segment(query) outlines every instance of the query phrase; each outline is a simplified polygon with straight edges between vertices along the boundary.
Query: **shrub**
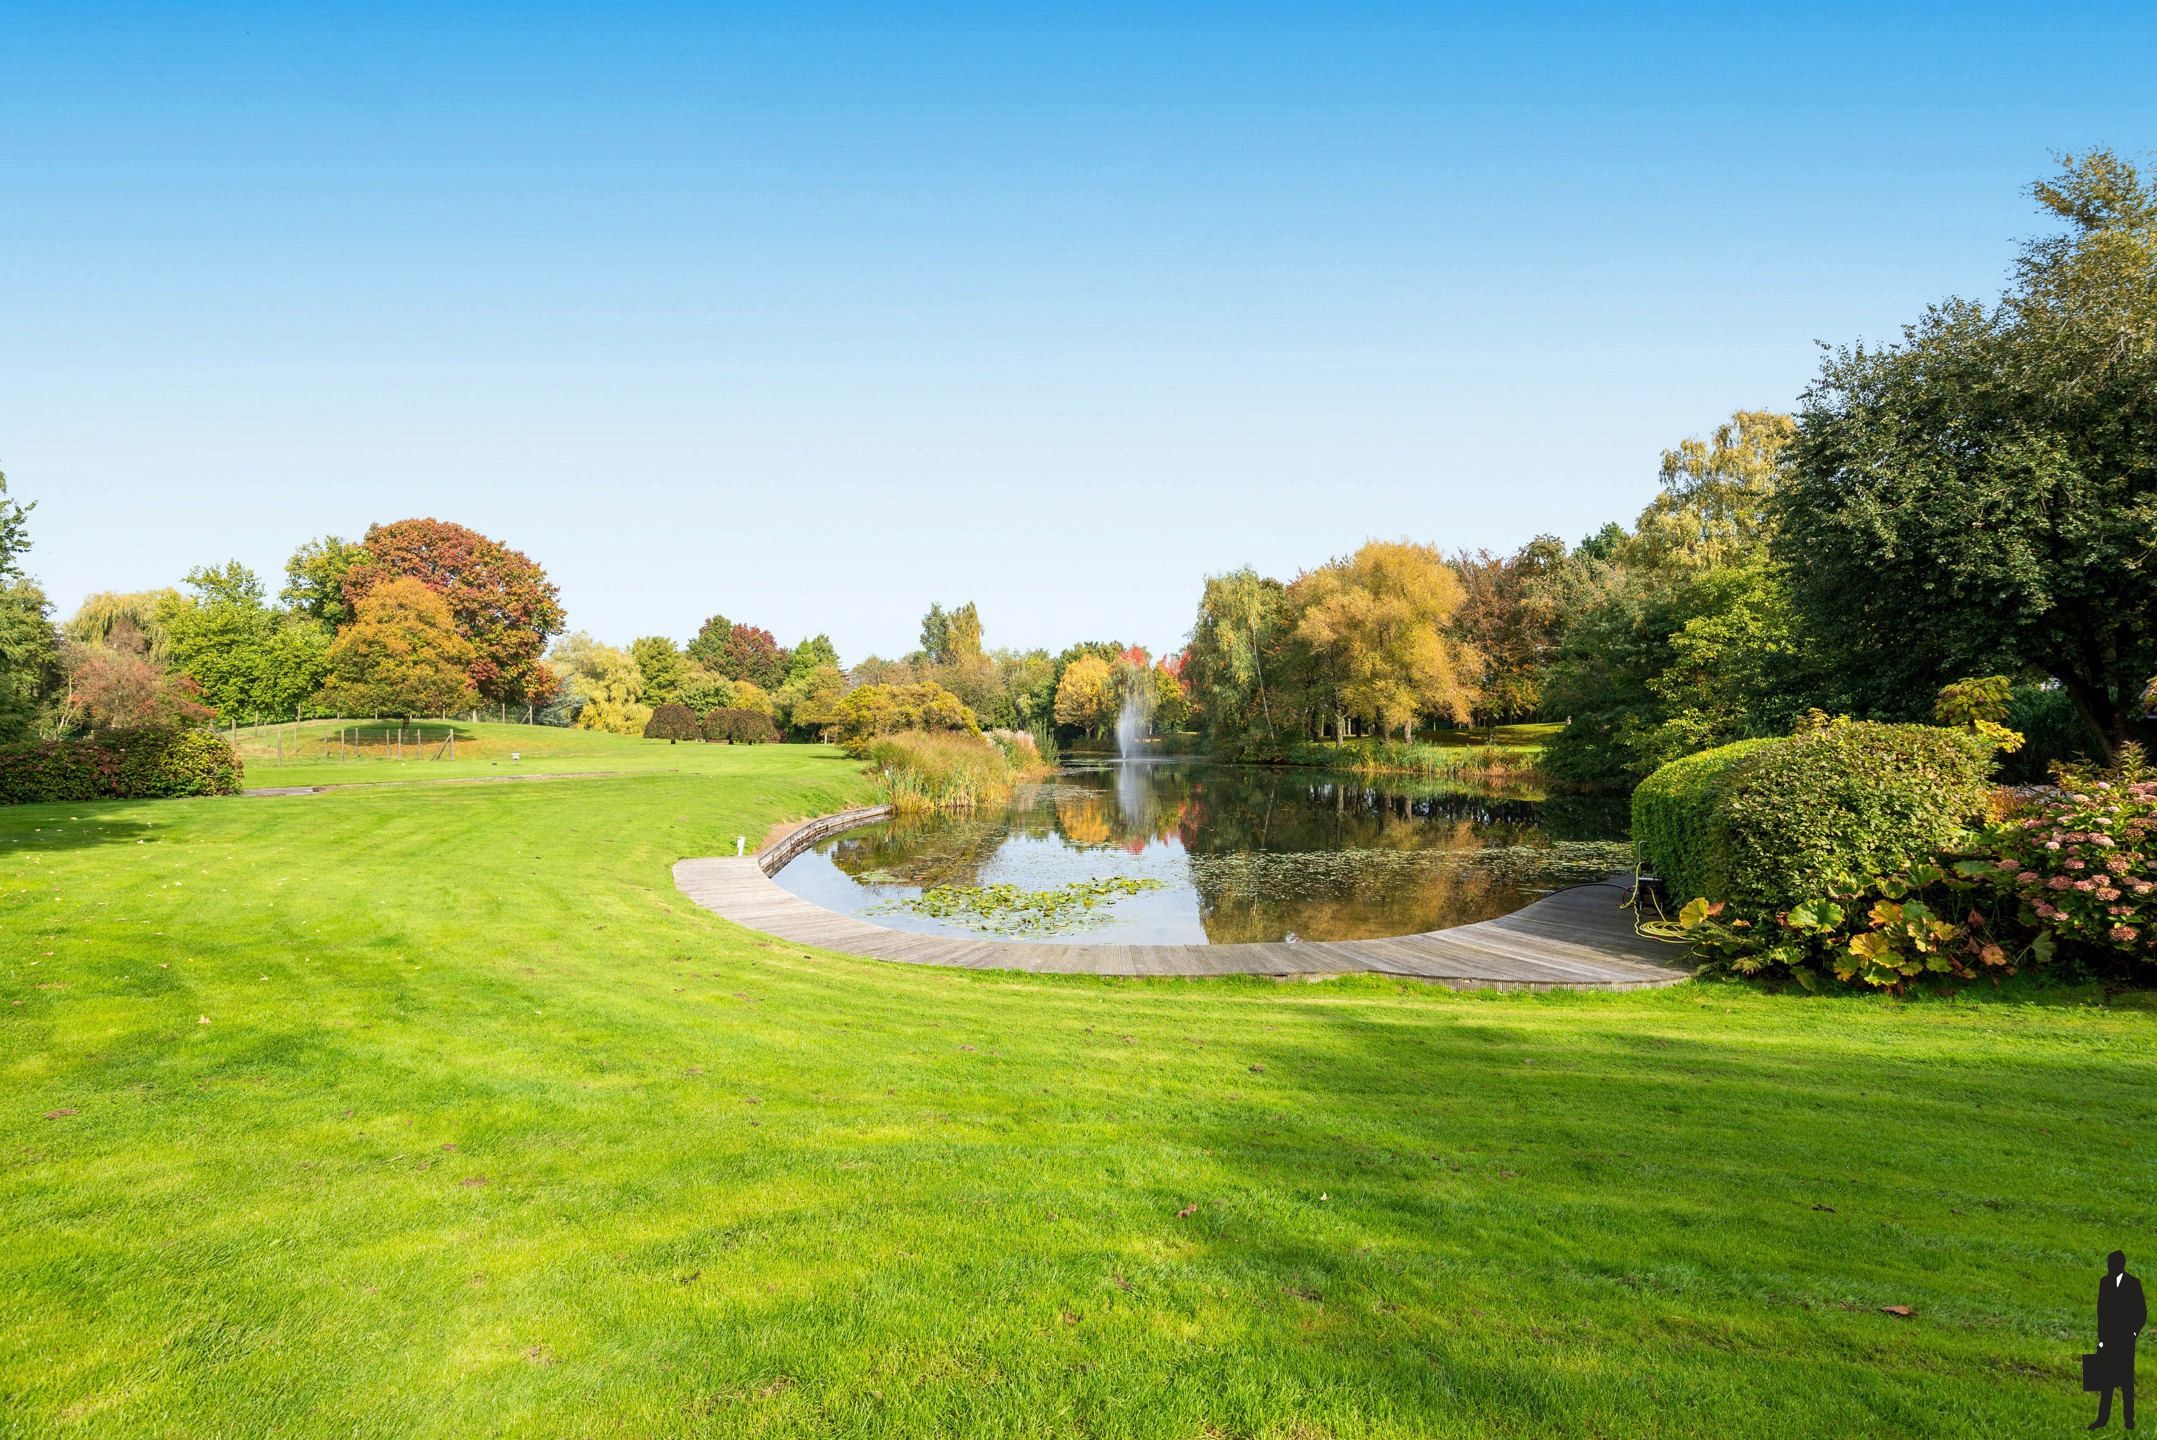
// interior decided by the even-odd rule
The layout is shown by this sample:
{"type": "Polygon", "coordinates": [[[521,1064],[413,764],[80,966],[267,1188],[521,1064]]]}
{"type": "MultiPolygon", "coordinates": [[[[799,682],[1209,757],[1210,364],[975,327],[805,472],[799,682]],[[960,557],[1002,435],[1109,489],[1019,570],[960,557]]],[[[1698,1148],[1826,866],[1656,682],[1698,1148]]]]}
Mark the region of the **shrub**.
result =
{"type": "Polygon", "coordinates": [[[944,809],[964,810],[1002,802],[1009,797],[1016,777],[1004,751],[982,737],[948,733],[904,732],[863,741],[856,751],[889,784],[892,805],[902,813],[944,809]]]}
{"type": "Polygon", "coordinates": [[[701,726],[704,739],[713,743],[730,743],[753,744],[775,742],[779,737],[771,717],[759,711],[732,707],[714,708],[704,715],[701,726]]]}
{"type": "Polygon", "coordinates": [[[1764,744],[1726,771],[1712,815],[1711,841],[1729,883],[1720,896],[1742,912],[1765,916],[1834,889],[1907,870],[1960,846],[1987,815],[1993,748],[1977,736],[1931,726],[1844,722],[1764,744]]]}
{"type": "Polygon", "coordinates": [[[1672,895],[1726,903],[1738,917],[1758,920],[1835,891],[1860,889],[1875,877],[1895,875],[1959,847],[1988,809],[1992,747],[1976,735],[1929,726],[1840,721],[1793,736],[1729,746],[1674,762],[1643,783],[1645,801],[1635,792],[1635,846],[1673,882],[1672,895]]]}
{"type": "Polygon", "coordinates": [[[665,703],[656,707],[643,729],[644,739],[668,739],[670,743],[703,738],[696,715],[685,704],[665,703]]]}
{"type": "Polygon", "coordinates": [[[1710,840],[1717,832],[1711,815],[1727,772],[1755,751],[1776,741],[1743,740],[1674,760],[1660,767],[1637,787],[1632,798],[1632,834],[1637,855],[1648,869],[1664,880],[1670,894],[1685,899],[1701,896],[1726,899],[1728,892],[1727,855],[1710,840]]]}
{"type": "Polygon", "coordinates": [[[1982,833],[1979,857],[1956,867],[1964,874],[1984,881],[2015,905],[2020,919],[2032,929],[2096,960],[2122,955],[2141,962],[2157,960],[2157,784],[2138,746],[2127,746],[2118,768],[2103,772],[2061,766],[2058,788],[2035,798],[1982,833]]]}
{"type": "Polygon", "coordinates": [[[980,723],[961,699],[938,683],[926,682],[900,685],[872,684],[859,686],[845,694],[833,708],[833,719],[825,728],[826,739],[850,745],[881,735],[909,732],[953,731],[979,735],[980,723]]]}
{"type": "Polygon", "coordinates": [[[212,732],[196,729],[103,730],[86,738],[0,747],[0,803],[227,795],[239,793],[243,769],[230,744],[212,732]]]}

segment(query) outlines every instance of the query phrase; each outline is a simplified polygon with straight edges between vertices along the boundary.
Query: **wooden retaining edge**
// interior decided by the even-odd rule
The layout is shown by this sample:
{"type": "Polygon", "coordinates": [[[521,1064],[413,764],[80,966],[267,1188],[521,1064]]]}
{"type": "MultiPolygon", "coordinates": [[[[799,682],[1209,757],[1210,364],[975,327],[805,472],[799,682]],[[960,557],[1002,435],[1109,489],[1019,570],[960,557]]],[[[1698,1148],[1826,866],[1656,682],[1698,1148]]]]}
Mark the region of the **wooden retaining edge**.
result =
{"type": "Polygon", "coordinates": [[[756,863],[766,876],[773,875],[786,864],[827,836],[889,817],[894,811],[889,804],[856,808],[810,819],[791,830],[756,854],[756,863]]]}

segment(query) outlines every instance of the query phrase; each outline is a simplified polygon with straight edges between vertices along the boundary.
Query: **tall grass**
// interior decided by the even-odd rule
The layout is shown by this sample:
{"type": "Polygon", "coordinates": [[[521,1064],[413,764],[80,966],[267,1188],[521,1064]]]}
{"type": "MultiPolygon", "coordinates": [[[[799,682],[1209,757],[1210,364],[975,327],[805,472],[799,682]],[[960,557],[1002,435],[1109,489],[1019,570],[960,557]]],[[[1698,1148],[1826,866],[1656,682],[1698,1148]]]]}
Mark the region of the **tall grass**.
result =
{"type": "Polygon", "coordinates": [[[923,813],[941,810],[967,810],[1007,801],[1017,781],[1044,767],[1029,737],[1018,737],[1024,745],[985,736],[953,732],[903,732],[867,740],[857,750],[888,789],[892,806],[901,813],[923,813]],[[1021,752],[1021,761],[1014,765],[1013,752],[1021,752]]]}
{"type": "Polygon", "coordinates": [[[1338,744],[1320,742],[1298,745],[1290,753],[1290,763],[1333,767],[1363,774],[1407,774],[1429,779],[1461,779],[1487,783],[1539,779],[1538,750],[1515,746],[1476,746],[1438,745],[1367,739],[1338,744]]]}

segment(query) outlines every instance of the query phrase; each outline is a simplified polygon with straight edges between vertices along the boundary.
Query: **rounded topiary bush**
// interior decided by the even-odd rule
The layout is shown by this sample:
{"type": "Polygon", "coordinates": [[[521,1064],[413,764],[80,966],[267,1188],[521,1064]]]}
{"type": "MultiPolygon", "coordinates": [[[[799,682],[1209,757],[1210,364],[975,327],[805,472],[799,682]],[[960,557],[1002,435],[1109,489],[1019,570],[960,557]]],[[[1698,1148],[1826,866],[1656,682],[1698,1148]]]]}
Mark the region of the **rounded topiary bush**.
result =
{"type": "Polygon", "coordinates": [[[1669,881],[1674,898],[1725,900],[1737,914],[1762,918],[1837,890],[1856,890],[1874,877],[1897,874],[1960,846],[1987,811],[1994,751],[1988,743],[1966,732],[1922,725],[1840,722],[1794,736],[1721,748],[1665,765],[1635,793],[1635,841],[1643,859],[1669,881]]]}
{"type": "Polygon", "coordinates": [[[696,715],[685,705],[676,703],[664,703],[655,708],[643,731],[644,738],[656,739],[665,738],[671,743],[686,740],[694,741],[703,737],[696,715]]]}

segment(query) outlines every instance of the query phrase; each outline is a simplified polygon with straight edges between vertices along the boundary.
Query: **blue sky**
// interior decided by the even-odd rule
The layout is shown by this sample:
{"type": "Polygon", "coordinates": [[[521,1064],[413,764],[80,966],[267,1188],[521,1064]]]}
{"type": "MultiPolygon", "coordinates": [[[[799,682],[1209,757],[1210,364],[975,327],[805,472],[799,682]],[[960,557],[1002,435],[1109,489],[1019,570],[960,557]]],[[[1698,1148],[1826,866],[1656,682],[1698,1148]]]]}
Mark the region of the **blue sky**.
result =
{"type": "Polygon", "coordinates": [[[0,15],[0,468],[37,509],[31,567],[64,612],[91,590],[172,583],[192,564],[237,557],[271,574],[301,539],[419,513],[462,521],[532,553],[560,582],[572,625],[611,639],[689,632],[713,610],[796,637],[826,630],[848,658],[909,648],[927,602],[978,601],[993,645],[1179,641],[1205,574],[1249,562],[1285,578],[1373,535],[1506,549],[1546,529],[1574,539],[1644,503],[1660,449],[1743,406],[1790,407],[1816,365],[1816,342],[1885,337],[1937,297],[1995,292],[2033,216],[2023,189],[2063,147],[2157,147],[2157,6],[929,6],[10,5],[0,15]]]}

